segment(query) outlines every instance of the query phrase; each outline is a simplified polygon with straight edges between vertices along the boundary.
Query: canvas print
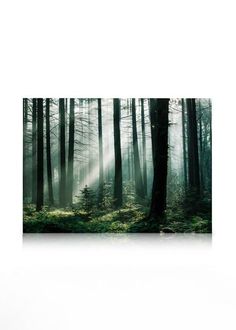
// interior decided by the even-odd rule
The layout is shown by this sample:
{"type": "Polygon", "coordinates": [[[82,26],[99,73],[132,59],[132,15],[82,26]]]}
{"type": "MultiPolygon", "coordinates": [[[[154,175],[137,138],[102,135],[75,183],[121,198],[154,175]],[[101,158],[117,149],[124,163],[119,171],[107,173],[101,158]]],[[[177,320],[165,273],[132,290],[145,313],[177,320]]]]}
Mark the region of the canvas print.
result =
{"type": "Polygon", "coordinates": [[[179,98],[72,98],[23,98],[23,233],[198,233],[211,233],[212,229],[211,203],[212,171],[212,133],[211,116],[212,106],[211,99],[179,98]]]}

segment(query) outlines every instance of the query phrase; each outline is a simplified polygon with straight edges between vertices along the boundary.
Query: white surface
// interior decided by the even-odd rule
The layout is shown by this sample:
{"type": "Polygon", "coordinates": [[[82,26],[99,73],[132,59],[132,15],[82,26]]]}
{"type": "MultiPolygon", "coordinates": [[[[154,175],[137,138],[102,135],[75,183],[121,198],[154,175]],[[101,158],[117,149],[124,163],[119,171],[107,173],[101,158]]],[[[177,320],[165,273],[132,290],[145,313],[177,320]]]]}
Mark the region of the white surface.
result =
{"type": "Polygon", "coordinates": [[[195,329],[235,329],[236,268],[235,263],[235,140],[235,37],[233,33],[235,26],[233,1],[122,1],[23,1],[2,1],[0,7],[1,50],[0,55],[1,103],[0,138],[1,144],[0,199],[1,203],[0,250],[0,327],[5,330],[60,329],[195,329]],[[119,236],[118,240],[105,237],[95,239],[95,236],[57,236],[54,240],[45,236],[40,240],[28,239],[22,243],[22,212],[21,208],[22,186],[22,97],[41,97],[209,97],[213,97],[213,131],[214,153],[213,158],[214,216],[213,223],[214,233],[212,243],[206,240],[191,240],[180,237],[173,240],[160,240],[159,236],[119,236]]]}

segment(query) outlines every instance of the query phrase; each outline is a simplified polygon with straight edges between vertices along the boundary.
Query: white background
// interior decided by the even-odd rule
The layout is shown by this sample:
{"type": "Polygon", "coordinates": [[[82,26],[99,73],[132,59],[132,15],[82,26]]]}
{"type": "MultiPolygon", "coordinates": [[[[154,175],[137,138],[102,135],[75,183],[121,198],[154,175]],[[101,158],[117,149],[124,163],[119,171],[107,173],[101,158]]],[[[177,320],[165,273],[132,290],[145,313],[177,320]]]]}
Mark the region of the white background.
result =
{"type": "Polygon", "coordinates": [[[0,188],[0,328],[6,330],[59,329],[217,329],[236,329],[236,291],[235,240],[236,227],[235,206],[235,120],[235,18],[234,1],[184,0],[147,1],[109,0],[63,1],[3,0],[0,6],[1,55],[0,68],[1,95],[0,140],[1,155],[0,188]],[[56,97],[212,97],[213,105],[213,240],[205,236],[165,238],[154,235],[119,235],[111,236],[79,235],[35,236],[22,240],[22,97],[56,97]]]}

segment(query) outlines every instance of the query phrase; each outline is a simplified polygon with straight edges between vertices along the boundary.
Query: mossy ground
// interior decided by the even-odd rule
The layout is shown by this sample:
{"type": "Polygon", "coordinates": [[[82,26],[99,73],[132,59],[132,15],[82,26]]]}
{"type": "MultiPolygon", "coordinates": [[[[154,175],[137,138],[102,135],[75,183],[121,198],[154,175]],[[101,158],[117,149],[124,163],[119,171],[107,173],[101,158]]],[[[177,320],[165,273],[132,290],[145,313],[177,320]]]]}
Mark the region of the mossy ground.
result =
{"type": "Polygon", "coordinates": [[[28,205],[24,207],[23,228],[24,233],[107,233],[105,232],[117,233],[160,232],[160,231],[172,233],[207,233],[211,232],[211,218],[210,213],[190,215],[186,216],[185,212],[181,208],[177,209],[171,208],[167,210],[163,224],[158,227],[156,221],[147,221],[148,208],[137,204],[129,204],[118,210],[94,210],[89,213],[83,210],[77,210],[70,208],[60,209],[46,207],[40,212],[36,212],[32,205],[28,205]]]}

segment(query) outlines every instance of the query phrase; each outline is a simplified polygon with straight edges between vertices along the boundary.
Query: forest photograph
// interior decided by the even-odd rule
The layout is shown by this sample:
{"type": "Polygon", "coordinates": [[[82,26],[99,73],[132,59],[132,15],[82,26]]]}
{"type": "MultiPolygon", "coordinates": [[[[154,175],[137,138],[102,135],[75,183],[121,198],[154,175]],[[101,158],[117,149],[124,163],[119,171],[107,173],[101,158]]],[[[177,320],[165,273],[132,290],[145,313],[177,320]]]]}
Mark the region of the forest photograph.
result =
{"type": "Polygon", "coordinates": [[[211,99],[189,98],[66,98],[23,98],[23,233],[212,233],[212,129],[211,118],[212,106],[211,99]]]}

